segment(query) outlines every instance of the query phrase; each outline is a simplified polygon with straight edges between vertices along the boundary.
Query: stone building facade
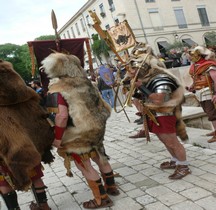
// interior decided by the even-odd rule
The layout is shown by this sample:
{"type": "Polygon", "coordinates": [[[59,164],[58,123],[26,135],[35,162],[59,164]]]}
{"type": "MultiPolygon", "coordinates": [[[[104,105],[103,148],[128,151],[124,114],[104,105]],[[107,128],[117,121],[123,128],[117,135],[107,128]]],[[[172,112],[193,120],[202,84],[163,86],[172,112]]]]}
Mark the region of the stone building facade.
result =
{"type": "Polygon", "coordinates": [[[216,30],[216,16],[214,8],[215,0],[88,0],[84,6],[73,16],[65,24],[59,31],[59,33],[62,39],[73,38],[87,37],[91,38],[91,35],[97,33],[92,26],[92,21],[89,14],[89,10],[95,11],[100,19],[102,28],[107,29],[116,23],[121,22],[126,19],[131,27],[135,36],[137,41],[146,42],[152,46],[156,54],[165,52],[169,45],[177,41],[183,42],[190,47],[197,44],[202,45],[206,45],[207,40],[206,33],[216,30]]]}

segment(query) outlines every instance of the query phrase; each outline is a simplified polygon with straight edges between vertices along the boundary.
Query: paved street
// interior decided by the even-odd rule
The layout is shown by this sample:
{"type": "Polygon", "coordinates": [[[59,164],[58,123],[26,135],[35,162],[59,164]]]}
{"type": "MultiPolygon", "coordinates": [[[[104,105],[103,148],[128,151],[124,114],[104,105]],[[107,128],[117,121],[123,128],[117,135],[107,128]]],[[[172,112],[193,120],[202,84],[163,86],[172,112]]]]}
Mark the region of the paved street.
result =
{"type": "MultiPolygon", "coordinates": [[[[145,139],[131,139],[127,137],[141,127],[132,122],[137,118],[135,114],[135,108],[126,108],[127,112],[132,123],[128,122],[123,112],[117,114],[113,112],[111,117],[108,122],[105,140],[105,145],[107,153],[111,158],[110,162],[115,172],[119,174],[115,181],[118,183],[121,194],[116,197],[112,197],[115,206],[105,209],[120,210],[178,210],[216,210],[216,169],[215,165],[216,159],[216,143],[207,144],[208,137],[203,136],[210,131],[197,129],[187,128],[190,139],[185,146],[192,173],[181,180],[174,181],[167,178],[174,170],[162,171],[159,167],[160,163],[167,160],[169,156],[164,146],[158,140],[155,135],[151,135],[151,142],[147,144],[145,139]],[[203,145],[199,143],[198,146],[193,146],[192,142],[196,142],[196,140],[203,141],[203,145]]],[[[70,178],[65,175],[66,171],[63,165],[62,159],[56,155],[55,163],[50,166],[45,166],[45,175],[44,179],[45,183],[48,187],[47,193],[49,198],[49,204],[52,210],[81,210],[83,201],[88,200],[93,197],[80,172],[74,166],[72,162],[72,169],[74,177],[70,178]]],[[[22,210],[27,210],[32,197],[31,192],[19,193],[19,201],[22,210]]],[[[1,199],[1,210],[7,210],[1,199]]]]}

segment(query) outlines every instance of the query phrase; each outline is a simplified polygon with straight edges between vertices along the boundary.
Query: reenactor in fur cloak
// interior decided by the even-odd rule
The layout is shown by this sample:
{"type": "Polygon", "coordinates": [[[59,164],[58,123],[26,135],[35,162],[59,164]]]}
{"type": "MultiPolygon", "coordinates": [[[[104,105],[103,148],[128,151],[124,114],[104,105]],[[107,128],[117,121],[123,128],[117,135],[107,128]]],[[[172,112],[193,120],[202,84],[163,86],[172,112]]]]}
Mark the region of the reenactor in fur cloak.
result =
{"type": "Polygon", "coordinates": [[[38,94],[31,88],[27,86],[23,80],[15,71],[11,63],[1,60],[0,61],[0,192],[5,202],[8,209],[20,209],[18,204],[16,190],[27,191],[31,186],[34,191],[35,198],[38,202],[38,204],[32,203],[30,208],[35,210],[40,209],[45,210],[50,209],[47,204],[47,199],[45,189],[46,188],[41,178],[43,175],[41,168],[41,160],[45,163],[51,163],[54,158],[50,150],[54,137],[54,133],[47,120],[47,114],[39,104],[40,99],[38,94]]]}
{"type": "Polygon", "coordinates": [[[186,160],[186,153],[184,148],[177,138],[178,135],[183,140],[187,140],[188,138],[185,127],[185,125],[181,117],[181,105],[184,99],[184,89],[176,77],[170,73],[166,69],[159,59],[154,56],[152,48],[144,43],[137,43],[137,44],[132,51],[127,62],[129,70],[128,71],[126,77],[132,78],[134,83],[134,87],[138,89],[144,96],[143,102],[143,109],[148,125],[145,131],[149,130],[151,132],[156,134],[160,141],[164,144],[171,156],[171,161],[163,162],[160,166],[161,169],[175,169],[175,172],[168,177],[171,179],[180,179],[187,175],[191,172],[188,166],[188,162],[186,160]]]}
{"type": "Polygon", "coordinates": [[[86,179],[88,184],[94,195],[94,199],[83,203],[83,207],[89,209],[105,208],[113,205],[113,203],[107,194],[118,195],[119,191],[115,184],[114,175],[103,145],[105,130],[106,126],[106,122],[111,112],[110,106],[102,99],[98,90],[91,82],[88,78],[84,70],[81,66],[80,60],[75,55],[68,55],[61,53],[52,53],[42,61],[42,67],[49,78],[50,78],[49,89],[47,97],[47,109],[54,115],[55,129],[55,139],[53,144],[58,148],[58,152],[65,160],[65,165],[68,170],[67,175],[72,176],[70,169],[70,164],[68,161],[73,160],[86,179]],[[92,159],[98,166],[105,184],[103,185],[99,174],[91,164],[92,159]]]}
{"type": "Polygon", "coordinates": [[[216,64],[215,53],[206,48],[202,46],[198,46],[193,49],[189,50],[189,52],[190,58],[193,63],[190,68],[189,73],[191,75],[193,82],[190,87],[187,87],[187,89],[195,94],[195,96],[200,103],[204,111],[207,115],[208,116],[208,120],[211,121],[213,126],[214,130],[213,132],[207,134],[207,136],[213,136],[208,141],[208,143],[216,142],[216,105],[215,107],[216,101],[216,64]]]}

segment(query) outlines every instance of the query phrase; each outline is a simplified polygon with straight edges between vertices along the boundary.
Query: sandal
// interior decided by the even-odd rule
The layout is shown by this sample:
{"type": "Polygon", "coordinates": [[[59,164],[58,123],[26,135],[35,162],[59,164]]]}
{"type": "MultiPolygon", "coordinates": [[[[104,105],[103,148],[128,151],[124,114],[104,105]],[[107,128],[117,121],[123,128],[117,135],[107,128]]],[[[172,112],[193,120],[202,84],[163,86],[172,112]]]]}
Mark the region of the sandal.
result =
{"type": "Polygon", "coordinates": [[[33,202],[31,202],[30,207],[29,205],[30,210],[51,210],[51,207],[50,209],[47,203],[40,204],[40,206],[37,204],[33,202]]]}
{"type": "Polygon", "coordinates": [[[136,123],[140,123],[142,118],[141,117],[137,119],[133,122],[136,123]]]}
{"type": "Polygon", "coordinates": [[[206,142],[211,143],[216,142],[216,136],[214,136],[206,142]]]}
{"type": "Polygon", "coordinates": [[[143,130],[141,130],[136,134],[128,137],[131,138],[145,138],[146,136],[145,131],[143,130]]]}
{"type": "Polygon", "coordinates": [[[174,179],[172,180],[181,179],[184,177],[189,174],[191,174],[191,171],[187,165],[177,165],[176,168],[175,172],[171,175],[170,174],[169,179],[174,179]]]}
{"type": "Polygon", "coordinates": [[[215,131],[209,133],[207,133],[206,136],[214,136],[215,135],[215,131]]]}
{"type": "Polygon", "coordinates": [[[114,186],[108,186],[106,190],[107,194],[114,196],[116,196],[120,194],[119,190],[117,189],[116,185],[112,185],[114,186]]]}
{"type": "Polygon", "coordinates": [[[136,112],[135,114],[138,116],[142,116],[143,115],[142,112],[136,112]]]}
{"type": "Polygon", "coordinates": [[[105,197],[107,198],[101,199],[101,203],[102,204],[98,205],[95,199],[87,201],[83,203],[83,207],[87,209],[96,209],[109,207],[113,206],[113,202],[109,197],[105,197]]]}
{"type": "Polygon", "coordinates": [[[174,161],[165,161],[167,162],[163,162],[160,166],[161,169],[175,169],[176,167],[176,162],[174,161]]]}

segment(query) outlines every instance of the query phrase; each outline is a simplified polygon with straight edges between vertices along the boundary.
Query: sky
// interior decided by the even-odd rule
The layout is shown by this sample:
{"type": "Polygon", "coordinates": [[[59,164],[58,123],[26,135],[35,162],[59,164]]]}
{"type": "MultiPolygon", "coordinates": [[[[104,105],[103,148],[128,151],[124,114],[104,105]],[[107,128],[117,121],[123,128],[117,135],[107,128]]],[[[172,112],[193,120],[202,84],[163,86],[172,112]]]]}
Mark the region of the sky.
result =
{"type": "Polygon", "coordinates": [[[13,44],[22,45],[27,43],[27,41],[33,41],[34,39],[43,35],[55,35],[54,30],[52,26],[51,15],[51,11],[54,10],[57,19],[58,27],[59,31],[69,20],[88,0],[1,0],[0,15],[0,44],[12,43],[13,44]]]}

